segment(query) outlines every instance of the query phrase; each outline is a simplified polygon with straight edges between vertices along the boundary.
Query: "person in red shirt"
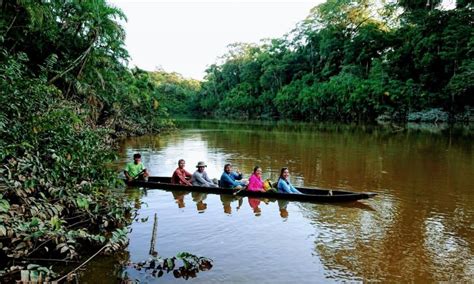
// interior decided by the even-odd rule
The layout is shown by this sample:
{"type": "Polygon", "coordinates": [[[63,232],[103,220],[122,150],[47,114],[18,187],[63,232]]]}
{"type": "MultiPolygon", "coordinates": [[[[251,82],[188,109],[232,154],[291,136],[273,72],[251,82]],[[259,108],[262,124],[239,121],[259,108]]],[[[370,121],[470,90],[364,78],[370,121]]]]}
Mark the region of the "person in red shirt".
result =
{"type": "Polygon", "coordinates": [[[192,174],[188,172],[184,169],[185,164],[185,160],[181,158],[178,162],[178,167],[174,172],[171,179],[171,183],[176,184],[178,184],[188,186],[192,186],[191,182],[187,179],[191,178],[192,174]]]}

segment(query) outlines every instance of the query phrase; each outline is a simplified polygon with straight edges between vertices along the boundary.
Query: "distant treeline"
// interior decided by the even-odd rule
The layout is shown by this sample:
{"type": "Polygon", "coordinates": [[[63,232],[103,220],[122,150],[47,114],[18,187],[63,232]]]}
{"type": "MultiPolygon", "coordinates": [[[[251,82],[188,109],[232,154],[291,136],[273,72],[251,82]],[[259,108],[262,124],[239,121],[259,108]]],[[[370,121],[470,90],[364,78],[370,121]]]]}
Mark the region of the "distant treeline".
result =
{"type": "Polygon", "coordinates": [[[454,9],[444,11],[437,0],[406,0],[382,2],[373,0],[330,0],[312,9],[307,18],[298,24],[296,28],[282,38],[267,40],[260,45],[240,43],[230,45],[230,51],[221,58],[221,62],[211,65],[208,69],[200,90],[189,104],[194,114],[221,117],[258,118],[273,118],[311,121],[316,120],[365,121],[380,118],[400,120],[445,120],[450,119],[465,120],[474,114],[468,110],[474,106],[474,11],[472,1],[458,0],[454,9]]]}
{"type": "Polygon", "coordinates": [[[196,109],[197,101],[197,95],[201,89],[201,82],[197,80],[182,77],[179,73],[168,73],[162,70],[156,70],[158,71],[148,72],[150,78],[153,83],[154,87],[157,91],[160,102],[160,108],[174,118],[183,117],[191,117],[194,115],[198,116],[197,112],[192,114],[192,110],[196,109]]]}

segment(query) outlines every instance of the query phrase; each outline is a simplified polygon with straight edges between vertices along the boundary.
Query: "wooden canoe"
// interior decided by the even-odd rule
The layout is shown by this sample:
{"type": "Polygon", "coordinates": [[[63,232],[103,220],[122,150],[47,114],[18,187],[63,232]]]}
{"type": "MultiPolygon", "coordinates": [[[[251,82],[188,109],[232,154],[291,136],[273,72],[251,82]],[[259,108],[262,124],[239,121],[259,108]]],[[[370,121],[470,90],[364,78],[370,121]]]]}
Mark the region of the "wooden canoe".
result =
{"type": "Polygon", "coordinates": [[[173,191],[203,192],[207,193],[243,196],[262,198],[276,199],[296,201],[313,202],[349,202],[374,197],[377,193],[363,192],[356,192],[315,188],[295,187],[303,194],[295,194],[271,192],[257,192],[245,190],[235,191],[234,190],[217,187],[186,186],[182,185],[172,184],[170,177],[149,177],[147,182],[138,180],[126,183],[130,186],[134,186],[143,187],[151,189],[161,189],[173,191]]]}

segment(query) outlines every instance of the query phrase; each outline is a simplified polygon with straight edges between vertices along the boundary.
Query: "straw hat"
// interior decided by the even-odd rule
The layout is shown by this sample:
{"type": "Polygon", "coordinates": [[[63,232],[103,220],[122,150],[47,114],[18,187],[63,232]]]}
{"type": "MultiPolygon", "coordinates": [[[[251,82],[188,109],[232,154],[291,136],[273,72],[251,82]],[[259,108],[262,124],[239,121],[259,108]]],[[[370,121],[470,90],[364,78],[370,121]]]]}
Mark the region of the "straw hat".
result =
{"type": "Polygon", "coordinates": [[[207,166],[204,161],[199,161],[197,165],[196,164],[196,168],[201,167],[207,167],[207,166]]]}

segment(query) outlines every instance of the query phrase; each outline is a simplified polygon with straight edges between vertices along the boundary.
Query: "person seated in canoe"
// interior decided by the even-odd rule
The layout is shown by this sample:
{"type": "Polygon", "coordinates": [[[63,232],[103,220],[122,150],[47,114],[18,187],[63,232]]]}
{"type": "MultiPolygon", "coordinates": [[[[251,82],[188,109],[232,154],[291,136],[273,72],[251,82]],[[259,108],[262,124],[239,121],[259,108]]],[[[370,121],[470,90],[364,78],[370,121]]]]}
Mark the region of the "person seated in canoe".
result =
{"type": "Polygon", "coordinates": [[[262,180],[262,170],[259,166],[255,166],[253,173],[249,179],[249,183],[248,184],[247,189],[251,191],[256,191],[265,192],[264,186],[264,182],[262,180]]]}
{"type": "Polygon", "coordinates": [[[141,160],[141,154],[137,153],[133,156],[134,161],[127,164],[124,171],[125,177],[126,177],[128,182],[131,182],[135,180],[147,180],[149,175],[148,171],[144,165],[141,160]]]}
{"type": "Polygon", "coordinates": [[[171,183],[173,184],[177,184],[187,186],[192,186],[190,179],[193,175],[184,169],[185,165],[185,160],[181,158],[178,162],[178,167],[174,172],[171,179],[171,183]]]}
{"type": "Polygon", "coordinates": [[[289,171],[287,167],[285,167],[281,169],[281,171],[277,186],[278,190],[278,192],[283,193],[291,193],[302,194],[290,183],[289,178],[289,171]]]}
{"type": "Polygon", "coordinates": [[[247,184],[247,182],[243,181],[242,180],[242,174],[238,169],[234,172],[231,164],[226,164],[224,167],[224,171],[222,175],[221,176],[220,182],[220,186],[224,188],[239,189],[240,189],[244,188],[247,184]]]}
{"type": "Polygon", "coordinates": [[[205,169],[207,166],[204,161],[200,161],[196,166],[197,170],[193,173],[191,180],[192,186],[211,187],[219,187],[210,179],[205,171],[205,169]]]}

